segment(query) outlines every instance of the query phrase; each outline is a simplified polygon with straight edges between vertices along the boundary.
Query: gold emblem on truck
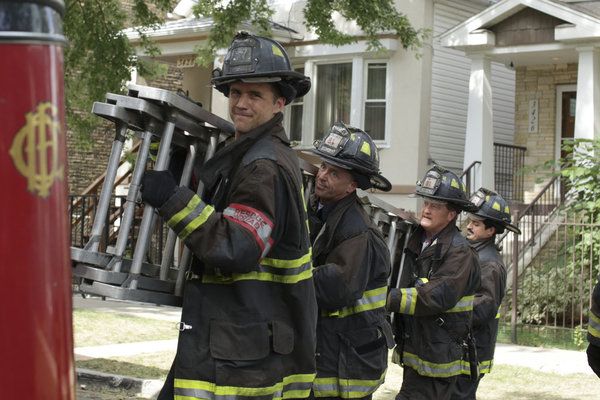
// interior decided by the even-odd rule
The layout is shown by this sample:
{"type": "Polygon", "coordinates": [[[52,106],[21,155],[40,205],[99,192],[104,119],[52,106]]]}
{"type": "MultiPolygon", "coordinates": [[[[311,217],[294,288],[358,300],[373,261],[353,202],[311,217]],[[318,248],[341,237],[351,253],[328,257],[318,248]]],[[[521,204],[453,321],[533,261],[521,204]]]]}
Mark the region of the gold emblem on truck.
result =
{"type": "Polygon", "coordinates": [[[59,142],[58,137],[61,132],[60,122],[58,118],[58,109],[50,102],[39,103],[35,111],[26,113],[26,123],[15,136],[9,152],[17,169],[27,180],[27,190],[44,198],[48,196],[51,187],[56,179],[62,180],[64,176],[64,165],[60,165],[59,154],[59,142]]]}

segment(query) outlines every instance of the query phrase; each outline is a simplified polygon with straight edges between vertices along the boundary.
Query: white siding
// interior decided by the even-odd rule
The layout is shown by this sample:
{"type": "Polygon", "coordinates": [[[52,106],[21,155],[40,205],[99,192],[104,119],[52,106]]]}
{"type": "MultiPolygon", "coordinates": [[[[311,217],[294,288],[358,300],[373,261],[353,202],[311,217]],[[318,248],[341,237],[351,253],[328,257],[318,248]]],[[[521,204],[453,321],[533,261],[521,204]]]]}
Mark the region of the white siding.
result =
{"type": "MultiPolygon", "coordinates": [[[[463,169],[465,132],[466,128],[470,61],[462,51],[442,47],[439,42],[439,35],[454,27],[485,8],[481,3],[465,0],[436,0],[434,4],[433,51],[430,133],[430,156],[435,162],[459,172],[463,169]]],[[[492,90],[494,137],[495,142],[513,144],[514,128],[514,92],[515,73],[501,64],[492,62],[492,90]]]]}

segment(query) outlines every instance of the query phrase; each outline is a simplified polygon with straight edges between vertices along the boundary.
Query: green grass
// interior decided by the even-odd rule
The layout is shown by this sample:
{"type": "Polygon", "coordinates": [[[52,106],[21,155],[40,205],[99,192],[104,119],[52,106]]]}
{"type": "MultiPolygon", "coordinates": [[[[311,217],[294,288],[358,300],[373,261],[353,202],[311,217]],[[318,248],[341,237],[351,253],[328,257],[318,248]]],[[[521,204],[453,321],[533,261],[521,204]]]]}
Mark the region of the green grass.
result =
{"type": "Polygon", "coordinates": [[[76,367],[89,369],[114,374],[147,379],[165,379],[175,355],[174,352],[169,351],[165,352],[148,353],[127,357],[116,357],[109,359],[93,359],[76,361],[76,367]]]}
{"type": "Polygon", "coordinates": [[[73,317],[74,337],[75,347],[83,347],[110,344],[128,343],[146,341],[176,339],[178,332],[175,328],[175,322],[147,318],[143,318],[124,314],[91,309],[76,309],[73,313],[73,317]]]}
{"type": "MultiPolygon", "coordinates": [[[[586,332],[579,330],[567,328],[526,325],[519,325],[517,328],[517,345],[551,348],[557,348],[569,350],[583,350],[587,347],[586,332]]],[[[497,341],[500,343],[511,343],[511,331],[510,324],[501,324],[499,327],[498,337],[497,341]]]]}
{"type": "MultiPolygon", "coordinates": [[[[486,375],[481,381],[477,394],[477,400],[571,400],[596,399],[600,390],[600,384],[597,377],[593,375],[577,374],[558,374],[542,372],[528,368],[503,365],[495,365],[491,373],[486,375]]],[[[373,395],[373,400],[393,400],[401,387],[402,379],[402,368],[390,362],[384,385],[373,395]]]]}

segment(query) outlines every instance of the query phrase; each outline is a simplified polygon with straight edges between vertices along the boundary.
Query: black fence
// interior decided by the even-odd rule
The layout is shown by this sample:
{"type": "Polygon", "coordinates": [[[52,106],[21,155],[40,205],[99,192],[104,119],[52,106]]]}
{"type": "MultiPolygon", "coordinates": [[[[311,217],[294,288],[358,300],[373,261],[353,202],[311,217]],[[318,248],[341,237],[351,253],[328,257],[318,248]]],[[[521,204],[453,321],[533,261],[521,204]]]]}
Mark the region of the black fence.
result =
{"type": "Polygon", "coordinates": [[[523,202],[524,198],[524,175],[522,171],[524,164],[526,147],[494,143],[495,175],[495,190],[508,201],[517,202],[523,202]]]}

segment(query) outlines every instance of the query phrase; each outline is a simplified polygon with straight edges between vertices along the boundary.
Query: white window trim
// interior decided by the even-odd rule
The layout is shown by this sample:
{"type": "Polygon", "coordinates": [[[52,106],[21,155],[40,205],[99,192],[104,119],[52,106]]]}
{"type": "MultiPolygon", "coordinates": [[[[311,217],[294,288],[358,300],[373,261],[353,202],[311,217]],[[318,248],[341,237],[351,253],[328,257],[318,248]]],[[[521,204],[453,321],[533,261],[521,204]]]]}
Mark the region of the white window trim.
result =
{"type": "MultiPolygon", "coordinates": [[[[349,124],[355,126],[363,128],[364,124],[364,112],[368,69],[367,65],[371,63],[385,63],[387,67],[386,72],[386,118],[384,140],[376,140],[375,142],[378,148],[389,148],[391,132],[390,103],[392,82],[389,71],[390,59],[376,59],[366,58],[362,55],[355,55],[350,57],[342,57],[315,59],[305,61],[304,66],[304,74],[310,78],[312,83],[312,89],[304,96],[303,103],[302,134],[302,141],[295,149],[302,150],[313,149],[316,109],[315,92],[314,88],[318,86],[318,81],[316,72],[319,65],[336,64],[352,62],[352,81],[351,98],[350,119],[349,124]]],[[[290,117],[288,112],[285,116],[284,123],[287,131],[290,127],[290,117]]]]}

